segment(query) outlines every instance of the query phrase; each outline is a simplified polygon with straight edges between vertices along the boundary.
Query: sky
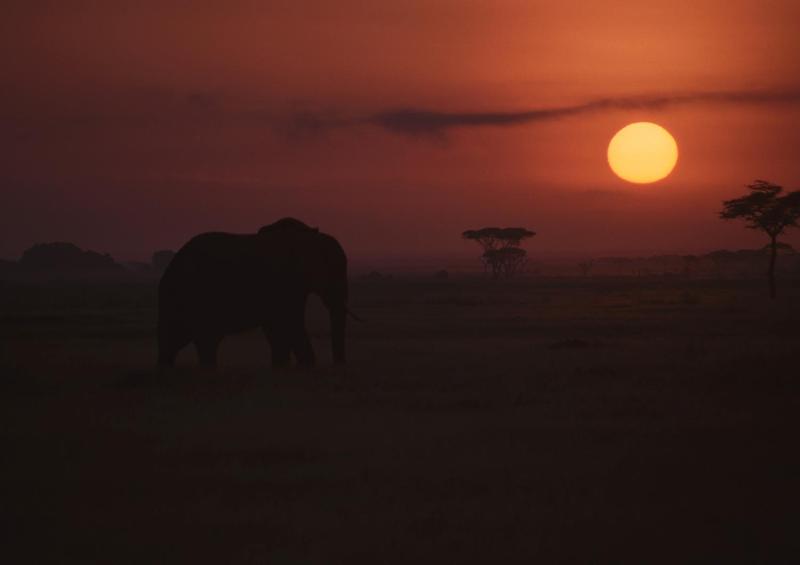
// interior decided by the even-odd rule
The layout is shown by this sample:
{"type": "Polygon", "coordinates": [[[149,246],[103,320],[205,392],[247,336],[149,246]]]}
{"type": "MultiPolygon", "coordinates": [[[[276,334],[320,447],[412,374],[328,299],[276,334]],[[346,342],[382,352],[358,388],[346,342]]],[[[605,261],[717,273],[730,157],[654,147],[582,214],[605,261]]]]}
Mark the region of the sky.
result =
{"type": "MultiPolygon", "coordinates": [[[[800,190],[800,3],[795,0],[548,1],[394,0],[373,1],[137,0],[9,0],[0,23],[0,255],[12,259],[35,242],[68,241],[124,259],[147,259],[155,249],[176,248],[203,231],[251,232],[283,216],[294,216],[338,237],[352,259],[366,261],[472,257],[478,250],[459,237],[463,230],[491,226],[523,226],[538,232],[526,247],[533,257],[700,252],[762,246],[764,238],[737,223],[718,220],[722,200],[739,196],[755,178],[800,190]],[[679,143],[679,163],[670,177],[650,185],[632,185],[614,176],[606,162],[606,146],[616,131],[634,121],[653,121],[668,129],[679,143]]],[[[800,247],[800,229],[785,240],[800,247]]]]}

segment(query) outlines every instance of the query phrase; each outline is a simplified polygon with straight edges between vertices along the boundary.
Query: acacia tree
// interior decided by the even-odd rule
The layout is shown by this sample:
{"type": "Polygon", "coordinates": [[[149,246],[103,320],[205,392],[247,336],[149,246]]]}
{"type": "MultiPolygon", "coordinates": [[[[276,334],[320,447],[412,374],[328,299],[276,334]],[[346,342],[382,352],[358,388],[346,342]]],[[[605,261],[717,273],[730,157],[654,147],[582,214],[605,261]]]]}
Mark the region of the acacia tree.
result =
{"type": "Polygon", "coordinates": [[[493,278],[505,277],[509,278],[517,274],[521,271],[526,259],[527,252],[519,247],[522,241],[534,236],[536,233],[525,228],[516,227],[506,228],[488,227],[477,230],[468,230],[461,233],[464,239],[476,241],[483,249],[481,259],[486,269],[491,269],[493,278]]]}
{"type": "Polygon", "coordinates": [[[800,216],[800,191],[794,191],[782,195],[783,191],[782,187],[763,180],[757,180],[746,186],[751,191],[744,196],[723,202],[723,209],[720,213],[721,219],[742,219],[746,221],[746,227],[762,231],[767,234],[770,239],[769,248],[770,257],[768,271],[769,292],[771,300],[776,298],[775,267],[779,246],[778,238],[787,227],[797,227],[800,216]]]}

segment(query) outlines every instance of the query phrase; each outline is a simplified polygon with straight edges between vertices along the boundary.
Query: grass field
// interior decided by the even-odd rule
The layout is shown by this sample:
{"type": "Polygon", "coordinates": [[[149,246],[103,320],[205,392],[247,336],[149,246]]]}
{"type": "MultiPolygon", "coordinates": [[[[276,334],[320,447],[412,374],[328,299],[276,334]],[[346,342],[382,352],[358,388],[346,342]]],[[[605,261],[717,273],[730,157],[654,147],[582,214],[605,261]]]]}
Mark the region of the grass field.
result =
{"type": "Polygon", "coordinates": [[[396,279],[353,283],[352,308],[367,321],[350,325],[348,368],[331,369],[323,310],[313,302],[308,316],[321,367],[313,371],[269,369],[267,344],[257,332],[229,338],[222,346],[220,371],[208,374],[197,367],[193,349],[183,352],[172,375],[154,374],[155,284],[0,286],[0,370],[2,374],[2,518],[4,563],[613,563],[760,563],[789,561],[798,555],[797,443],[800,382],[800,286],[784,280],[779,301],[769,304],[762,281],[623,279],[533,279],[497,284],[480,279],[396,279]]]}

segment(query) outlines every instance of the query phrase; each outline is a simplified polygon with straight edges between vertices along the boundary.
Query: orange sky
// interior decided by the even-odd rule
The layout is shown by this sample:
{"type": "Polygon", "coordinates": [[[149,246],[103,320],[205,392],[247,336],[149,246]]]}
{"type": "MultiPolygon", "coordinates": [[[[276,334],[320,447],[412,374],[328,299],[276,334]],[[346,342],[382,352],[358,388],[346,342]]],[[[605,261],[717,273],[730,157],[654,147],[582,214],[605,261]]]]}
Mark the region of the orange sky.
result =
{"type": "MultiPolygon", "coordinates": [[[[762,245],[759,235],[715,218],[722,199],[737,196],[751,179],[762,178],[800,189],[800,3],[795,1],[692,0],[657,3],[627,0],[534,2],[447,0],[269,2],[251,1],[12,1],[0,24],[0,256],[14,257],[35,241],[67,240],[123,258],[145,258],[156,248],[177,247],[193,234],[208,230],[248,231],[290,214],[339,236],[352,258],[470,256],[477,252],[458,238],[463,229],[492,225],[523,225],[539,232],[528,247],[531,255],[689,252],[762,245]],[[655,185],[633,186],[613,176],[604,159],[607,142],[618,128],[637,120],[655,121],[670,130],[680,145],[679,165],[669,178],[655,185]],[[382,128],[374,117],[400,108],[472,115],[561,108],[609,98],[625,100],[689,95],[689,102],[661,107],[609,108],[511,125],[473,125],[412,134],[382,128]],[[700,93],[719,93],[713,100],[690,98],[700,93]]],[[[800,232],[787,240],[800,246],[800,232]]]]}

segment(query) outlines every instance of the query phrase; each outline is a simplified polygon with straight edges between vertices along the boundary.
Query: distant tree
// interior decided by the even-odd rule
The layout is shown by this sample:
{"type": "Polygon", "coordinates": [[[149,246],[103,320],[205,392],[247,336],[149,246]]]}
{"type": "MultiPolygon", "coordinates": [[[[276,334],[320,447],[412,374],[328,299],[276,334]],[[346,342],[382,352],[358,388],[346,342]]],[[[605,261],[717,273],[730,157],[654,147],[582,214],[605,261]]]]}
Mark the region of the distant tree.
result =
{"type": "Polygon", "coordinates": [[[527,252],[519,247],[523,240],[533,237],[535,232],[519,227],[502,228],[488,227],[477,230],[468,230],[461,233],[464,239],[476,241],[483,249],[481,259],[486,269],[491,270],[493,278],[511,277],[521,272],[527,257],[527,252]]]}
{"type": "Polygon", "coordinates": [[[578,267],[583,277],[588,277],[594,265],[594,261],[591,259],[589,259],[578,263],[578,267]]]}
{"type": "Polygon", "coordinates": [[[527,259],[527,252],[521,248],[515,247],[505,247],[503,248],[489,250],[484,253],[483,258],[487,265],[491,268],[494,278],[504,277],[509,278],[521,273],[527,259]]]}
{"type": "Polygon", "coordinates": [[[751,191],[744,196],[723,202],[723,210],[719,213],[722,219],[744,219],[748,228],[762,231],[766,233],[770,240],[769,247],[770,255],[768,270],[769,294],[772,299],[776,298],[775,267],[779,245],[778,238],[787,227],[796,227],[800,214],[800,191],[795,191],[782,195],[783,187],[761,180],[757,180],[746,187],[751,191]]]}
{"type": "Polygon", "coordinates": [[[167,267],[174,257],[175,256],[175,252],[171,250],[161,250],[154,252],[151,259],[151,263],[154,269],[160,272],[165,271],[167,267]]]}

